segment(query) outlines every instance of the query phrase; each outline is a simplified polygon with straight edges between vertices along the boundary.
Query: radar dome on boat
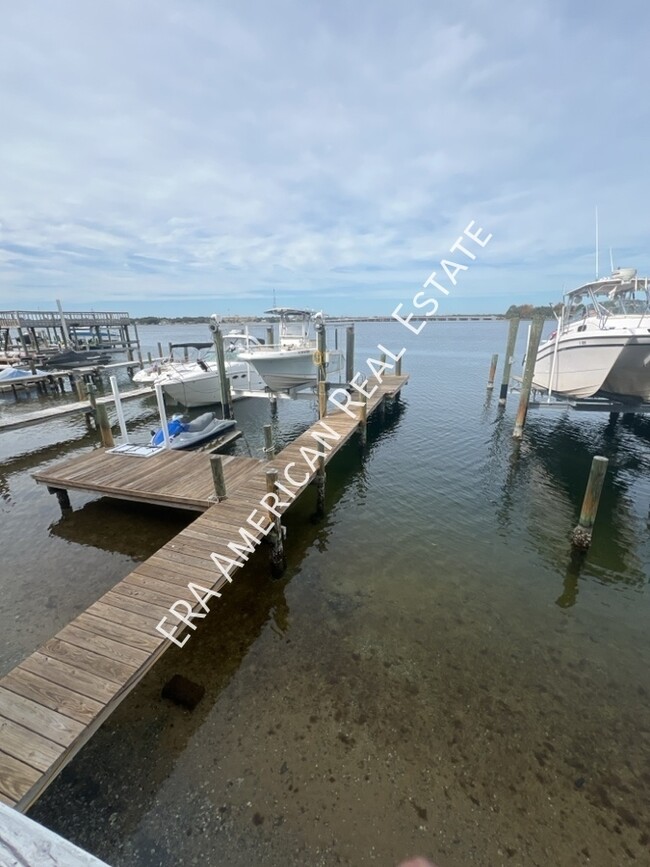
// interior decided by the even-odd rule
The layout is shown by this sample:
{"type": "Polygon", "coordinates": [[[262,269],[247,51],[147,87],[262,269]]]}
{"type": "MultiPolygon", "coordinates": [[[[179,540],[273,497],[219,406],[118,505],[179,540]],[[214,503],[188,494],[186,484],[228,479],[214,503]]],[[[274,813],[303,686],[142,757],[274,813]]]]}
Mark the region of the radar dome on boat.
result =
{"type": "Polygon", "coordinates": [[[637,269],[633,268],[619,268],[614,270],[612,274],[612,278],[619,279],[624,282],[631,282],[635,278],[637,273],[637,269]]]}

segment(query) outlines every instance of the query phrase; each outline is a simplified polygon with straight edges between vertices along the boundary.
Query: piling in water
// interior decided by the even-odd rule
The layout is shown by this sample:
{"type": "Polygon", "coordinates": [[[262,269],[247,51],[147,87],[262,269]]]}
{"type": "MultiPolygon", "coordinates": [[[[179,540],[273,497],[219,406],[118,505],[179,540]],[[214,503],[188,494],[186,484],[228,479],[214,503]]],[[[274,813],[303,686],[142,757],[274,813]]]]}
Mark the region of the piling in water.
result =
{"type": "Polygon", "coordinates": [[[499,406],[505,406],[506,404],[512,365],[514,358],[514,353],[518,328],[520,321],[518,317],[513,317],[509,322],[509,328],[506,349],[502,383],[500,391],[499,402],[499,406]]]}
{"type": "Polygon", "coordinates": [[[105,404],[98,404],[96,408],[96,416],[97,422],[100,432],[102,443],[105,448],[113,448],[115,445],[107,410],[105,404]]]}
{"type": "Polygon", "coordinates": [[[489,376],[487,385],[487,389],[493,389],[496,373],[498,361],[498,354],[494,353],[492,356],[489,373],[489,376]]]}
{"type": "Polygon", "coordinates": [[[264,436],[264,450],[267,460],[271,460],[274,456],[275,452],[274,446],[273,437],[272,425],[268,424],[263,426],[264,436]]]}
{"type": "Polygon", "coordinates": [[[571,540],[573,545],[578,548],[587,549],[591,544],[593,529],[608,463],[608,459],[602,456],[595,456],[592,461],[589,477],[578,524],[572,532],[571,540]]]}
{"type": "Polygon", "coordinates": [[[359,411],[359,424],[360,442],[362,449],[366,447],[367,441],[367,399],[364,394],[360,394],[359,399],[362,404],[359,411]]]}
{"type": "Polygon", "coordinates": [[[529,340],[523,377],[522,381],[519,405],[513,433],[514,439],[520,439],[523,434],[523,430],[525,426],[530,396],[538,349],[544,324],[544,320],[540,317],[536,317],[533,321],[529,340]]]}
{"type": "Polygon", "coordinates": [[[354,363],[355,341],[354,325],[346,327],[346,375],[346,383],[350,383],[354,375],[354,363]]]}
{"type": "Polygon", "coordinates": [[[218,323],[213,321],[210,326],[213,335],[220,385],[220,393],[222,408],[222,414],[224,419],[229,419],[233,418],[230,396],[230,382],[227,376],[225,362],[225,357],[223,341],[220,327],[218,323]]]}
{"type": "Polygon", "coordinates": [[[325,512],[325,492],[326,482],[325,459],[324,454],[320,454],[318,458],[316,476],[314,482],[317,494],[316,513],[316,517],[322,517],[325,512]]]}

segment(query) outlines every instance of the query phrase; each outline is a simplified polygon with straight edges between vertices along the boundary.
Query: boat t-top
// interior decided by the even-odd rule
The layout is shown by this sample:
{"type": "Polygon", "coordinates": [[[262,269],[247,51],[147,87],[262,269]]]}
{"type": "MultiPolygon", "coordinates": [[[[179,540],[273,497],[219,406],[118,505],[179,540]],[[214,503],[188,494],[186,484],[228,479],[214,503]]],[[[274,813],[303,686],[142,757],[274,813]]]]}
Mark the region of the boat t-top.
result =
{"type": "Polygon", "coordinates": [[[565,294],[558,318],[557,328],[538,349],[532,386],[549,393],[578,398],[603,397],[636,401],[650,401],[650,302],[648,278],[639,278],[634,268],[619,268],[610,275],[581,286],[565,294]]]}
{"type": "Polygon", "coordinates": [[[323,313],[305,309],[274,307],[264,313],[279,317],[279,343],[251,346],[239,353],[239,358],[252,364],[271,391],[282,391],[316,385],[318,378],[318,369],[322,360],[328,378],[332,374],[342,370],[344,365],[343,351],[336,349],[326,351],[325,359],[319,359],[317,339],[314,333],[316,327],[325,327],[323,313]]]}

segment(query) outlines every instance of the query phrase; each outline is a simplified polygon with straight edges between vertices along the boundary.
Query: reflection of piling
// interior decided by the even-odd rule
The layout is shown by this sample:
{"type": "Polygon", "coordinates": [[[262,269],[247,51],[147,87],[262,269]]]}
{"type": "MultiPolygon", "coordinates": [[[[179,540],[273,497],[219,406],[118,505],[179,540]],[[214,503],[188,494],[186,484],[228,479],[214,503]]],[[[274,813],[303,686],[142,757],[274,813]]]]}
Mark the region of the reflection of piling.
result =
{"type": "Polygon", "coordinates": [[[265,456],[268,460],[272,460],[275,453],[273,437],[272,425],[268,424],[263,426],[265,446],[264,447],[265,456]]]}
{"type": "MultiPolygon", "coordinates": [[[[273,529],[269,533],[267,537],[271,546],[271,554],[270,561],[272,577],[279,578],[283,573],[286,567],[286,562],[283,543],[284,537],[284,530],[279,516],[269,509],[268,516],[273,525],[273,529]]],[[[266,471],[266,482],[267,494],[274,494],[278,497],[277,488],[278,471],[275,469],[270,469],[266,471]]]]}
{"type": "Polygon", "coordinates": [[[540,317],[536,317],[533,321],[530,333],[525,365],[521,388],[519,405],[513,433],[513,437],[517,439],[521,439],[526,421],[529,401],[539,345],[544,324],[544,320],[540,317]]]}
{"type": "Polygon", "coordinates": [[[366,447],[367,441],[367,397],[363,394],[359,394],[359,400],[361,403],[359,414],[359,422],[360,442],[362,449],[366,447]]]}
{"type": "Polygon", "coordinates": [[[499,402],[499,406],[505,406],[506,404],[511,371],[514,355],[517,333],[520,321],[518,317],[513,317],[509,322],[509,328],[506,349],[502,383],[500,391],[499,402]]]}
{"type": "Polygon", "coordinates": [[[602,456],[595,456],[592,461],[589,477],[578,524],[573,530],[571,538],[573,546],[585,549],[589,547],[592,539],[593,529],[608,463],[608,459],[602,456]]]}
{"type": "Polygon", "coordinates": [[[498,361],[498,354],[494,353],[492,356],[489,373],[487,388],[489,390],[493,389],[496,373],[498,361]]]}
{"type": "Polygon", "coordinates": [[[354,362],[355,338],[354,325],[346,327],[346,383],[350,383],[354,375],[354,362]]]}
{"type": "Polygon", "coordinates": [[[317,496],[316,513],[317,517],[322,517],[325,512],[325,489],[326,483],[325,460],[324,454],[320,454],[318,458],[316,473],[314,483],[316,488],[317,496]]]}
{"type": "Polygon", "coordinates": [[[100,432],[102,443],[105,448],[113,448],[115,445],[107,410],[105,404],[98,404],[96,408],[96,416],[97,422],[100,432]]]}
{"type": "Polygon", "coordinates": [[[210,463],[216,499],[219,501],[225,499],[227,495],[226,491],[226,487],[223,469],[222,459],[220,455],[210,455],[210,463]]]}

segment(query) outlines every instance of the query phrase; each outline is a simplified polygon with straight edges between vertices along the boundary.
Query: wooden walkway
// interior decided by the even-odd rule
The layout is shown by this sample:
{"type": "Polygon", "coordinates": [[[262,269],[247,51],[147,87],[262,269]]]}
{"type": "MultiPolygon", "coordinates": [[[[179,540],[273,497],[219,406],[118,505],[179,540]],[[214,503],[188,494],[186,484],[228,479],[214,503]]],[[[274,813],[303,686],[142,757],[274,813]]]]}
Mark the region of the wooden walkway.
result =
{"type": "MultiPolygon", "coordinates": [[[[156,624],[166,615],[173,624],[168,608],[177,600],[185,599],[196,612],[200,606],[186,585],[191,581],[218,592],[227,580],[210,558],[211,552],[234,558],[228,544],[239,540],[239,529],[256,507],[266,491],[266,469],[276,468],[280,475],[291,461],[305,478],[301,487],[294,489],[298,498],[316,474],[308,471],[300,447],[316,448],[312,433],[318,422],[269,462],[261,463],[228,491],[228,498],[209,507],[202,515],[0,680],[0,800],[25,812],[168,648],[171,643],[156,631],[156,624]]],[[[327,416],[325,422],[341,436],[324,455],[328,462],[360,426],[357,420],[340,411],[327,416]]],[[[400,392],[408,377],[387,377],[368,404],[368,415],[400,392]]],[[[246,525],[252,536],[261,541],[263,532],[246,525]]],[[[225,570],[235,578],[238,567],[233,564],[225,570]]]]}
{"type": "MultiPolygon", "coordinates": [[[[115,498],[200,511],[207,509],[215,500],[209,452],[189,452],[174,450],[163,450],[158,454],[148,457],[137,457],[120,454],[112,454],[104,449],[98,449],[34,474],[35,481],[54,489],[91,491],[115,498]]],[[[260,469],[260,461],[254,458],[221,456],[227,489],[234,490],[238,485],[260,469]]]]}
{"type": "MultiPolygon", "coordinates": [[[[90,412],[92,408],[89,401],[75,401],[24,414],[17,415],[13,418],[0,420],[0,432],[38,424],[52,419],[82,411],[90,412]]],[[[121,393],[120,397],[122,401],[138,397],[155,395],[150,385],[121,393]]],[[[96,404],[110,404],[114,402],[113,395],[97,397],[96,404]]]]}

